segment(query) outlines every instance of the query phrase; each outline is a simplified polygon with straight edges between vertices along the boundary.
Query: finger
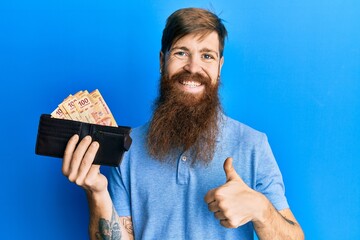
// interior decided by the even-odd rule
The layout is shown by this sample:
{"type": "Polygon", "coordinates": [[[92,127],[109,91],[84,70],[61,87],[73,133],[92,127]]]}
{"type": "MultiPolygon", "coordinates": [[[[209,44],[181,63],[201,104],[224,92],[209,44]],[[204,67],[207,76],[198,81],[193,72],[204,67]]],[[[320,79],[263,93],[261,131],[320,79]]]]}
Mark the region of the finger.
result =
{"type": "Polygon", "coordinates": [[[79,140],[79,135],[75,134],[69,140],[65,149],[63,160],[62,169],[63,174],[68,177],[70,164],[72,157],[73,153],[79,140]]]}
{"type": "Polygon", "coordinates": [[[222,219],[221,221],[220,219],[220,223],[223,227],[228,228],[236,228],[240,226],[233,224],[231,220],[227,219],[222,219]]]}
{"type": "Polygon", "coordinates": [[[233,160],[231,157],[228,157],[225,161],[223,166],[226,176],[226,181],[229,182],[229,181],[241,179],[239,175],[237,173],[232,164],[233,160]]]}
{"type": "Polygon", "coordinates": [[[215,189],[211,189],[213,190],[208,191],[204,198],[204,201],[208,204],[214,201],[215,201],[215,199],[214,195],[215,189]]]}
{"type": "Polygon", "coordinates": [[[70,164],[69,171],[69,175],[68,177],[71,182],[75,182],[78,172],[80,164],[88,148],[91,143],[91,136],[86,136],[81,140],[73,154],[72,157],[70,164]]]}
{"type": "Polygon", "coordinates": [[[86,177],[87,176],[89,172],[95,157],[97,152],[99,148],[99,143],[97,142],[92,142],[88,149],[87,150],[80,164],[78,172],[78,176],[76,180],[76,184],[82,186],[86,177]]]}
{"type": "Polygon", "coordinates": [[[236,219],[228,218],[220,220],[220,224],[225,227],[228,228],[237,228],[244,225],[252,220],[251,219],[250,217],[245,217],[245,218],[234,220],[236,219]]]}
{"type": "Polygon", "coordinates": [[[228,223],[230,222],[226,219],[222,219],[224,220],[220,220],[220,224],[224,227],[227,228],[234,228],[228,223]]]}
{"type": "Polygon", "coordinates": [[[223,212],[222,211],[218,211],[214,213],[215,218],[219,220],[226,220],[226,218],[223,212]]]}
{"type": "Polygon", "coordinates": [[[92,179],[94,179],[100,172],[100,165],[91,165],[91,167],[87,175],[87,178],[92,179]]]}
{"type": "Polygon", "coordinates": [[[100,173],[100,165],[96,165],[92,164],[90,168],[86,177],[85,182],[86,187],[90,188],[90,189],[94,187],[96,185],[98,177],[99,177],[100,173]]]}
{"type": "Polygon", "coordinates": [[[208,205],[208,207],[209,211],[213,212],[217,212],[221,210],[220,209],[218,205],[218,202],[214,200],[215,201],[210,202],[208,205]]]}

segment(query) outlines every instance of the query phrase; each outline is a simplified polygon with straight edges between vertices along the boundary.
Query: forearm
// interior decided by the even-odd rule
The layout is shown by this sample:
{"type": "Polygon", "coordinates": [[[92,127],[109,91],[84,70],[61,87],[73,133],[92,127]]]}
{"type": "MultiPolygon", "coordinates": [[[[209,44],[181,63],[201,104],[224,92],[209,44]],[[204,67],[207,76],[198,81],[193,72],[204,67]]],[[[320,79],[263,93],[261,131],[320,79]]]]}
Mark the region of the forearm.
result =
{"type": "Polygon", "coordinates": [[[266,203],[265,207],[264,218],[260,221],[254,221],[254,228],[259,239],[264,240],[280,240],[284,239],[299,240],[303,240],[304,236],[303,232],[300,226],[296,221],[290,210],[284,210],[284,216],[279,212],[275,209],[271,203],[264,197],[266,203]],[[286,212],[289,216],[285,216],[286,212]]]}
{"type": "Polygon", "coordinates": [[[121,240],[133,239],[132,231],[131,222],[127,221],[127,218],[123,219],[120,219],[113,206],[112,201],[108,192],[106,192],[99,194],[94,194],[90,192],[87,192],[87,196],[89,204],[90,216],[90,220],[89,229],[90,239],[94,240],[111,239],[123,239],[121,240]]]}

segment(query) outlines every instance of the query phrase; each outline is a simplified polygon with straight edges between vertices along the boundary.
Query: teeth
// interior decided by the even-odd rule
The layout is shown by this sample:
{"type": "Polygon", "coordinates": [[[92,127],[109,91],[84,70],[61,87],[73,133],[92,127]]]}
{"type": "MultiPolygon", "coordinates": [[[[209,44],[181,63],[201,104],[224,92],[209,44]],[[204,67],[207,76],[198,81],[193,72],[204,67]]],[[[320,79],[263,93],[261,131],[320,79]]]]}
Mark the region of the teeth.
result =
{"type": "Polygon", "coordinates": [[[196,87],[201,85],[201,83],[193,81],[183,81],[182,84],[188,86],[192,87],[196,87]]]}

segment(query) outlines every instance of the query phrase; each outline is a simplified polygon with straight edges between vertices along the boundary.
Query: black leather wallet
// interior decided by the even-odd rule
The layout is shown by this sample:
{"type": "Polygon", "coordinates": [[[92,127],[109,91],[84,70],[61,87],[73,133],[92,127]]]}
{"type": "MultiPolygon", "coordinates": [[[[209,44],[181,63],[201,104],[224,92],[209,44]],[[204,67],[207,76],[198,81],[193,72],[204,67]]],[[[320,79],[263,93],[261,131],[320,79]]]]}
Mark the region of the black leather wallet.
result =
{"type": "Polygon", "coordinates": [[[99,142],[100,146],[95,157],[93,164],[112,166],[116,166],[120,165],[124,152],[129,150],[132,140],[130,136],[131,128],[123,126],[115,127],[99,125],[70,120],[53,118],[48,114],[41,114],[39,123],[36,144],[35,153],[41,155],[62,158],[68,141],[74,134],[78,134],[81,140],[85,136],[90,135],[93,141],[99,142]]]}

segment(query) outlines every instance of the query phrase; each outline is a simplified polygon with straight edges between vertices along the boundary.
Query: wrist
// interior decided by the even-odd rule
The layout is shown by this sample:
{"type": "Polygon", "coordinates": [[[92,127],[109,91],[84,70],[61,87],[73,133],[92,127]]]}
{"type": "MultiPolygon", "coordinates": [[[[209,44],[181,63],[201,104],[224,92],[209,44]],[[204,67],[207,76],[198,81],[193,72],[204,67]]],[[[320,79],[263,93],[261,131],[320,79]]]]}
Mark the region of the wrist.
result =
{"type": "Polygon", "coordinates": [[[106,191],[95,191],[97,192],[91,191],[86,191],[86,193],[88,201],[91,214],[93,214],[107,218],[111,217],[112,205],[112,201],[109,193],[106,189],[106,191]]]}
{"type": "Polygon", "coordinates": [[[94,191],[86,189],[85,191],[88,199],[94,202],[102,201],[107,198],[110,197],[109,192],[105,189],[101,191],[94,191]]]}
{"type": "Polygon", "coordinates": [[[267,224],[267,223],[271,221],[271,217],[272,205],[270,202],[263,194],[259,193],[258,202],[258,211],[255,213],[257,213],[253,220],[254,224],[258,226],[263,226],[267,224]]]}

